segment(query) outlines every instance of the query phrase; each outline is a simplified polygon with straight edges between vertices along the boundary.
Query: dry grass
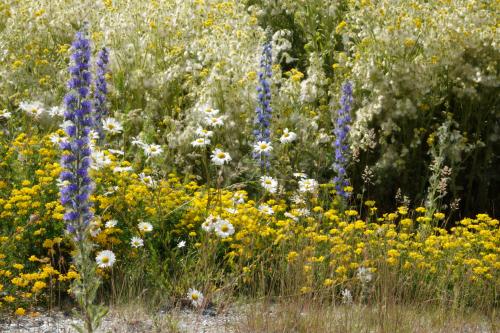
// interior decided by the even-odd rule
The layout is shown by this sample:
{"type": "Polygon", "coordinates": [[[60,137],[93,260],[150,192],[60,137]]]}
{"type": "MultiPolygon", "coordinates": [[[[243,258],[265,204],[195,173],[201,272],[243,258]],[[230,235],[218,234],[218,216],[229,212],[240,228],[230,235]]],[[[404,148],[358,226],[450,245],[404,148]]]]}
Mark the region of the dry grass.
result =
{"type": "Polygon", "coordinates": [[[454,332],[498,332],[500,328],[500,318],[494,314],[490,317],[473,313],[462,314],[449,312],[439,309],[393,305],[387,306],[371,306],[357,305],[327,306],[307,301],[300,300],[291,302],[284,302],[276,304],[265,303],[250,305],[244,320],[238,326],[235,332],[242,333],[280,333],[303,332],[320,333],[324,332],[333,333],[360,333],[364,332],[391,333],[399,332],[403,333],[454,332]]]}

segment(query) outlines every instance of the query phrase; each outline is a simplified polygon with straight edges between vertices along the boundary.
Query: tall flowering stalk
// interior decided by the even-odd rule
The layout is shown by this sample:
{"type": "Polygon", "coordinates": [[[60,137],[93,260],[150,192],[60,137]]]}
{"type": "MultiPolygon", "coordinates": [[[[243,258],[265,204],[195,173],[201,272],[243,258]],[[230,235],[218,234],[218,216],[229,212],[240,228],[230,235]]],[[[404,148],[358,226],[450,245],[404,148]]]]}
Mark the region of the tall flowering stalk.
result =
{"type": "Polygon", "coordinates": [[[108,92],[107,88],[106,77],[105,77],[108,70],[109,56],[109,52],[107,48],[103,48],[98,54],[94,98],[94,105],[95,109],[94,122],[100,139],[103,140],[105,136],[102,123],[102,119],[108,114],[108,110],[106,104],[106,97],[108,92]]]}
{"type": "Polygon", "coordinates": [[[107,314],[107,309],[93,304],[98,289],[100,285],[100,280],[95,270],[95,264],[91,257],[93,245],[88,236],[88,228],[93,216],[91,209],[90,196],[93,189],[93,183],[89,173],[89,169],[91,162],[91,149],[89,135],[94,123],[92,103],[89,97],[91,81],[90,64],[91,50],[90,43],[85,30],[77,33],[72,45],[73,53],[71,57],[72,63],[69,69],[71,77],[68,83],[69,92],[65,97],[66,109],[64,115],[65,120],[64,124],[68,139],[61,143],[63,170],[60,177],[63,184],[60,191],[61,203],[67,208],[64,217],[67,227],[67,231],[75,241],[76,253],[73,258],[75,264],[80,275],[80,279],[75,280],[72,290],[82,310],[82,318],[86,327],[75,327],[81,332],[93,332],[99,326],[101,319],[107,314]]]}
{"type": "Polygon", "coordinates": [[[93,216],[91,211],[89,198],[93,188],[92,180],[89,175],[89,169],[91,162],[91,151],[89,135],[93,125],[92,112],[92,103],[89,99],[91,79],[90,66],[90,42],[86,37],[84,32],[78,32],[72,45],[73,51],[71,58],[73,64],[69,69],[71,77],[68,83],[69,92],[65,97],[66,110],[64,114],[65,122],[65,129],[69,139],[60,145],[63,150],[62,165],[64,169],[60,177],[64,185],[61,190],[61,202],[66,208],[64,219],[67,225],[67,231],[74,236],[76,241],[83,241],[85,237],[85,231],[93,216]]]}
{"type": "Polygon", "coordinates": [[[333,168],[336,173],[334,178],[337,194],[341,196],[344,199],[349,199],[350,193],[345,191],[345,187],[349,185],[349,181],[347,175],[346,170],[348,162],[349,148],[347,141],[347,137],[349,132],[351,119],[350,115],[351,107],[353,99],[352,94],[352,84],[349,82],[345,82],[342,87],[342,95],[340,101],[341,108],[337,112],[337,118],[335,124],[334,131],[335,139],[334,143],[335,153],[335,158],[333,168]]]}
{"type": "MultiPolygon", "coordinates": [[[[257,89],[258,95],[258,105],[256,109],[256,113],[254,135],[257,143],[262,142],[266,143],[270,145],[271,138],[270,140],[271,133],[270,128],[270,124],[272,112],[271,104],[271,90],[269,81],[272,75],[272,48],[271,43],[266,43],[264,46],[260,62],[260,66],[261,70],[258,74],[259,80],[259,85],[257,89]]],[[[254,158],[260,160],[262,170],[269,170],[270,166],[269,156],[270,158],[270,151],[265,151],[261,152],[254,152],[254,158]]]]}

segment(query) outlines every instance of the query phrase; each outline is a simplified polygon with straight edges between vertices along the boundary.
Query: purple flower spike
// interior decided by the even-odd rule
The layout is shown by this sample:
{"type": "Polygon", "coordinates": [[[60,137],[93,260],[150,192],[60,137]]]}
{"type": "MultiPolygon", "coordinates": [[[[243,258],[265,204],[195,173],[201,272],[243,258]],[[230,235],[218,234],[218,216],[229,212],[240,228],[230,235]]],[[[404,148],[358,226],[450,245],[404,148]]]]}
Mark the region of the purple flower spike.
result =
{"type": "Polygon", "coordinates": [[[334,178],[337,194],[346,200],[351,195],[343,189],[347,186],[349,186],[349,182],[346,171],[347,165],[348,163],[349,149],[347,142],[351,119],[350,114],[353,97],[352,84],[349,82],[345,82],[342,87],[342,95],[340,101],[341,108],[337,112],[337,117],[333,133],[335,136],[334,146],[335,150],[335,156],[333,168],[336,173],[334,178]]]}

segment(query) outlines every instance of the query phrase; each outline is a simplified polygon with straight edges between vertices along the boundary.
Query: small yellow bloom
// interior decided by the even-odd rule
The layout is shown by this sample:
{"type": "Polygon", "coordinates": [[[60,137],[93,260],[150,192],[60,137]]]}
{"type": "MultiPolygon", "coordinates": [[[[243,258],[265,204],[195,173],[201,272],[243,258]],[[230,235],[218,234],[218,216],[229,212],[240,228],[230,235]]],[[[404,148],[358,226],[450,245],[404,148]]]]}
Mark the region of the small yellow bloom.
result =
{"type": "Polygon", "coordinates": [[[17,308],[15,311],[15,314],[19,316],[24,316],[26,312],[25,309],[20,307],[21,308],[17,308]]]}

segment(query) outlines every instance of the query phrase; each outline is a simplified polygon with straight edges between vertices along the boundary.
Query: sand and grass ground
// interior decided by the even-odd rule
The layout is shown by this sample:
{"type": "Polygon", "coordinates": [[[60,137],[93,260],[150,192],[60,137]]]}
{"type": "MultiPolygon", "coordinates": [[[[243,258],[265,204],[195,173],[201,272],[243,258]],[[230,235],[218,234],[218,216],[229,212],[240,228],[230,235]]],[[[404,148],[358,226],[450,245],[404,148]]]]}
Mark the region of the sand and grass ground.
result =
{"type": "MultiPolygon", "coordinates": [[[[326,306],[300,300],[289,302],[267,302],[233,304],[213,311],[196,311],[186,308],[152,311],[141,305],[113,308],[98,332],[135,333],[149,332],[196,333],[230,333],[277,332],[348,333],[368,332],[387,333],[391,332],[426,333],[430,332],[485,333],[500,332],[500,317],[496,312],[488,315],[479,314],[469,310],[460,312],[433,308],[395,305],[352,305],[326,306]]],[[[77,332],[70,326],[79,321],[68,312],[56,311],[50,313],[46,312],[35,318],[26,317],[0,322],[0,331],[7,333],[33,333],[52,332],[56,333],[77,332]]]]}

